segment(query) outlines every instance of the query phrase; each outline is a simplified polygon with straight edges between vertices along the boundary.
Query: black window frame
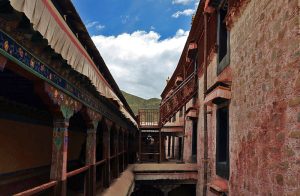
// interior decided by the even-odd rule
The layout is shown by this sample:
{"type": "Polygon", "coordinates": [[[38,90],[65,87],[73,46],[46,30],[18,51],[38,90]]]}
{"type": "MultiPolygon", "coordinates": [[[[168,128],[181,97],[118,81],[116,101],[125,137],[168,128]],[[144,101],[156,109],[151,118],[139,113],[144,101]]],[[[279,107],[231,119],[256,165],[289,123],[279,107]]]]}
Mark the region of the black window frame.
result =
{"type": "Polygon", "coordinates": [[[222,2],[218,8],[217,13],[218,13],[217,16],[218,20],[217,21],[217,43],[218,47],[217,62],[217,75],[219,75],[230,63],[230,31],[227,30],[225,20],[227,13],[228,9],[228,5],[227,0],[223,1],[222,2]],[[226,30],[226,36],[225,34],[226,39],[226,41],[223,35],[224,34],[224,30],[226,30]],[[226,47],[226,51],[225,54],[223,54],[225,49],[226,47]],[[226,44],[226,46],[224,49],[224,45],[226,44]]]}
{"type": "Polygon", "coordinates": [[[229,139],[230,132],[229,125],[229,101],[225,101],[217,106],[216,119],[216,162],[215,160],[216,166],[216,174],[219,176],[228,180],[229,179],[230,171],[230,163],[229,144],[230,146],[229,139]],[[220,124],[225,122],[221,118],[221,112],[224,112],[225,109],[227,113],[226,116],[226,124],[227,124],[226,128],[227,130],[222,129],[220,124]],[[224,131],[227,131],[226,140],[226,149],[222,148],[224,144],[220,142],[224,142],[224,131]],[[221,139],[221,132],[222,131],[223,136],[221,139]],[[224,151],[225,153],[225,161],[224,158],[224,151]]]}
{"type": "Polygon", "coordinates": [[[183,106],[179,111],[179,117],[182,117],[183,115],[183,106]]]}
{"type": "Polygon", "coordinates": [[[176,114],[174,114],[174,116],[172,118],[172,122],[175,122],[176,120],[176,114]]]}
{"type": "Polygon", "coordinates": [[[197,151],[198,141],[197,143],[198,139],[197,139],[198,137],[197,136],[198,132],[197,127],[198,129],[198,124],[197,119],[192,119],[192,162],[197,162],[197,151]]]}

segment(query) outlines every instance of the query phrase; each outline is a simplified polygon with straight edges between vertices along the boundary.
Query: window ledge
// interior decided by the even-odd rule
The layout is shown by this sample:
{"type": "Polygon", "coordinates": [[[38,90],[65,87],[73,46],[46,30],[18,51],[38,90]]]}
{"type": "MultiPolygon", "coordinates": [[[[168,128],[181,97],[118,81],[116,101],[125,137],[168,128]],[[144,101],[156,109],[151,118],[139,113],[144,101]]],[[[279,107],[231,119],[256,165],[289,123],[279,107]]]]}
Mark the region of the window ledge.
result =
{"type": "Polygon", "coordinates": [[[225,87],[221,86],[218,86],[213,90],[205,97],[204,104],[208,105],[212,105],[215,101],[216,103],[218,99],[230,100],[231,98],[231,93],[230,88],[225,87]]]}
{"type": "Polygon", "coordinates": [[[192,107],[190,107],[187,111],[186,117],[194,118],[198,118],[198,110],[196,108],[192,107]]]}
{"type": "Polygon", "coordinates": [[[220,193],[227,193],[228,191],[228,181],[224,179],[216,179],[211,182],[207,184],[210,189],[210,190],[220,193]]]}

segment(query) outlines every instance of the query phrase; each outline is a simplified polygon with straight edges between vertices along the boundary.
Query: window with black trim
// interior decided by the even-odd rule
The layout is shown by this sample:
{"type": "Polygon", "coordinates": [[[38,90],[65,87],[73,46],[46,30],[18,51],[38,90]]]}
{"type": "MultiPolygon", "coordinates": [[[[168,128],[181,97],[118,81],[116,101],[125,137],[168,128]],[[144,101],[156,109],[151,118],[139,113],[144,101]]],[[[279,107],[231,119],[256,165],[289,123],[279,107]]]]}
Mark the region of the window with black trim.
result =
{"type": "Polygon", "coordinates": [[[223,1],[222,2],[218,10],[217,34],[218,52],[218,59],[217,74],[221,73],[224,69],[225,67],[229,65],[230,61],[230,36],[229,32],[226,27],[226,18],[228,7],[228,5],[227,0],[223,1]]]}
{"type": "Polygon", "coordinates": [[[179,117],[182,117],[183,115],[183,107],[182,107],[179,112],[179,117]]]}
{"type": "Polygon", "coordinates": [[[176,113],[172,118],[172,122],[175,122],[176,120],[176,113]]]}
{"type": "Polygon", "coordinates": [[[217,124],[216,143],[216,174],[226,179],[229,179],[229,102],[227,101],[219,105],[218,106],[216,115],[217,119],[217,124]]]}
{"type": "Polygon", "coordinates": [[[195,119],[193,119],[192,124],[193,122],[192,138],[192,160],[193,162],[197,162],[197,120],[195,119]]]}

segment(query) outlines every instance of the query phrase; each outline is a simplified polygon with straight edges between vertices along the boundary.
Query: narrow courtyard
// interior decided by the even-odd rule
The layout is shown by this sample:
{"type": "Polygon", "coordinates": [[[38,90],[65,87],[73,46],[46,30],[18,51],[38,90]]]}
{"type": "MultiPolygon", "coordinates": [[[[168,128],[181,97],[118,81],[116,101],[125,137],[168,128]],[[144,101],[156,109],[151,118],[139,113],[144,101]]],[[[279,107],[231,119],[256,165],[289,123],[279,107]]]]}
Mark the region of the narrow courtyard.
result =
{"type": "Polygon", "coordinates": [[[0,196],[54,195],[59,196],[251,196],[300,196],[300,0],[151,0],[101,1],[55,0],[0,0],[0,196]],[[176,35],[171,35],[166,29],[176,29],[176,35]],[[101,22],[95,19],[98,15],[103,17],[101,22]],[[147,24],[150,30],[141,30],[147,24]]]}

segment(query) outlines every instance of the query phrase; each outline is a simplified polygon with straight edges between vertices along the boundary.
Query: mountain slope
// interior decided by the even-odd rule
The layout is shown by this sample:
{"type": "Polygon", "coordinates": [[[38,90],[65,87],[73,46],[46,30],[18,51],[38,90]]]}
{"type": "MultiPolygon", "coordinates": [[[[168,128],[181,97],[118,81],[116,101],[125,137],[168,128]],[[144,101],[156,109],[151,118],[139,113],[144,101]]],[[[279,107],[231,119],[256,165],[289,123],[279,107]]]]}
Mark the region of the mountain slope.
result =
{"type": "Polygon", "coordinates": [[[140,97],[127,93],[123,91],[122,92],[129,105],[133,111],[137,116],[138,113],[138,109],[141,108],[159,108],[159,105],[161,100],[157,98],[144,99],[140,97]]]}

